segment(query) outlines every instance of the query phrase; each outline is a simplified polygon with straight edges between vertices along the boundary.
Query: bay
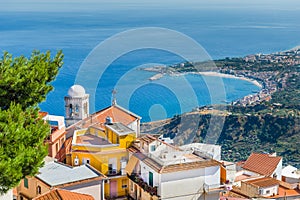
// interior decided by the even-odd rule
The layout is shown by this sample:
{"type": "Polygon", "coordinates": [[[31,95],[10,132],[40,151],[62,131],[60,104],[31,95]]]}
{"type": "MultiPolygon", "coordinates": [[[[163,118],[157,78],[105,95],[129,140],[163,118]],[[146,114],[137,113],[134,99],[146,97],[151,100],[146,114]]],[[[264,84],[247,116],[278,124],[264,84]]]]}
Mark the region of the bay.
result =
{"type": "MultiPolygon", "coordinates": [[[[33,49],[43,51],[50,50],[54,55],[57,50],[62,49],[65,55],[64,64],[57,78],[53,83],[55,90],[48,95],[46,101],[40,104],[41,109],[51,114],[64,115],[64,103],[63,98],[67,93],[68,89],[74,84],[76,74],[81,64],[96,45],[113,35],[129,29],[143,27],[163,27],[178,31],[192,38],[202,45],[213,59],[228,57],[243,56],[256,53],[270,53],[285,50],[298,45],[300,40],[299,36],[300,28],[298,21],[300,13],[292,4],[281,6],[277,4],[265,6],[257,5],[232,4],[215,6],[202,3],[178,4],[165,3],[160,6],[152,4],[149,6],[138,3],[130,4],[113,4],[107,1],[97,4],[99,8],[79,10],[81,4],[73,4],[74,11],[66,6],[55,11],[50,5],[48,10],[44,6],[42,11],[37,9],[28,10],[12,7],[0,13],[0,52],[7,51],[15,56],[22,55],[29,56],[33,49]]],[[[172,90],[162,86],[178,84],[182,77],[165,76],[160,80],[152,82],[147,80],[153,73],[136,70],[131,70],[141,65],[149,63],[172,64],[184,61],[183,59],[170,53],[157,50],[141,50],[122,56],[110,65],[104,77],[99,81],[96,96],[96,105],[94,109],[98,110],[111,104],[112,95],[110,91],[116,87],[118,103],[143,117],[144,121],[149,121],[171,116],[192,110],[196,104],[205,105],[213,103],[201,76],[187,75],[188,84],[196,91],[197,102],[189,102],[188,98],[189,94],[183,93],[174,94],[172,90]],[[126,90],[125,85],[129,88],[136,83],[141,87],[129,96],[121,92],[126,90]],[[124,82],[122,87],[117,83],[127,73],[131,74],[124,77],[129,80],[124,82]]],[[[249,94],[254,90],[258,89],[255,85],[243,80],[223,78],[226,94],[226,101],[232,101],[249,94]]]]}

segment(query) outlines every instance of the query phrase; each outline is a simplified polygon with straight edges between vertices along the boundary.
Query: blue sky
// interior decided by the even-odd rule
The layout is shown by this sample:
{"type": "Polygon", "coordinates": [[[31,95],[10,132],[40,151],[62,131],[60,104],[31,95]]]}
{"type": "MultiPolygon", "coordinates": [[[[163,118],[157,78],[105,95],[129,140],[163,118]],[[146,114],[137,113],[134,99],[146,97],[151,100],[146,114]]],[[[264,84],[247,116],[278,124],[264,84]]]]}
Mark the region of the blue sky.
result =
{"type": "Polygon", "coordinates": [[[1,6],[0,11],[58,11],[89,11],[98,10],[121,9],[137,9],[140,7],[174,9],[187,8],[204,9],[206,8],[211,9],[215,8],[234,9],[244,8],[267,9],[277,9],[296,10],[300,10],[300,2],[297,0],[239,0],[209,0],[211,1],[203,0],[0,0],[1,6]]]}

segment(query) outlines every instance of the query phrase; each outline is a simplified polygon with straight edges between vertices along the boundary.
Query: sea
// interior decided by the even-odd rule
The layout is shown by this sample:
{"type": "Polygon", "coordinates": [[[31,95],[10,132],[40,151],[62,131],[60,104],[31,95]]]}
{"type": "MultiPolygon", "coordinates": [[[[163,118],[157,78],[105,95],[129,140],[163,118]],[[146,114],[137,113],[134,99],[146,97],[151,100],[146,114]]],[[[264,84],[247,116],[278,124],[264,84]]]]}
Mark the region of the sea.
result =
{"type": "MultiPolygon", "coordinates": [[[[300,3],[294,0],[279,1],[242,1],[234,0],[192,1],[167,0],[162,2],[157,0],[151,1],[118,0],[58,1],[39,1],[35,0],[27,1],[14,0],[2,2],[0,9],[0,53],[7,51],[15,56],[23,55],[28,57],[34,49],[43,52],[50,50],[53,56],[61,49],[64,54],[64,64],[59,73],[56,80],[52,83],[54,90],[49,93],[45,102],[39,103],[40,109],[54,115],[64,115],[64,98],[67,94],[69,88],[76,83],[76,75],[85,60],[96,47],[115,35],[129,30],[148,27],[162,28],[175,31],[197,42],[211,59],[220,59],[228,57],[242,57],[250,54],[279,52],[300,45],[300,3]]],[[[91,81],[95,83],[96,88],[86,88],[87,91],[93,91],[93,101],[90,107],[90,113],[111,105],[114,96],[118,104],[141,116],[143,122],[158,120],[171,117],[178,114],[191,111],[196,107],[214,104],[226,104],[258,91],[260,88],[252,83],[244,80],[228,78],[221,79],[221,85],[216,85],[220,78],[190,74],[172,76],[167,75],[158,80],[149,80],[155,73],[141,70],[137,68],[159,65],[171,65],[187,61],[179,55],[161,49],[149,48],[135,50],[119,56],[107,67],[101,77],[91,81]]],[[[99,57],[98,63],[103,62],[99,57]]],[[[113,51],[112,47],[107,51],[113,51]]]]}

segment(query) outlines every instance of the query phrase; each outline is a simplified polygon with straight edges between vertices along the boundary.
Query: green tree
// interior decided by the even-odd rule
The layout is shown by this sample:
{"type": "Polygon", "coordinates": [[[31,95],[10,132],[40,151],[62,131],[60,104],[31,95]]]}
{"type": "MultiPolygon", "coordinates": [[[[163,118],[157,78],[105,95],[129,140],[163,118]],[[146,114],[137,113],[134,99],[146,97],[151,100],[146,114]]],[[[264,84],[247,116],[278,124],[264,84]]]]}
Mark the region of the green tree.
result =
{"type": "Polygon", "coordinates": [[[45,99],[47,94],[54,88],[50,84],[56,77],[62,65],[63,55],[61,51],[57,53],[55,57],[51,59],[50,52],[44,54],[37,51],[34,51],[29,59],[22,56],[15,58],[12,55],[5,52],[0,63],[0,173],[0,193],[4,193],[13,187],[17,186],[21,180],[26,176],[30,176],[35,175],[43,164],[43,160],[47,153],[47,148],[44,142],[50,131],[49,125],[42,120],[38,115],[39,108],[36,106],[45,99]]]}
{"type": "Polygon", "coordinates": [[[44,54],[38,51],[34,51],[29,59],[23,56],[13,58],[11,54],[5,52],[3,57],[0,61],[0,108],[4,109],[8,109],[10,102],[14,102],[21,105],[23,109],[25,109],[31,106],[35,106],[39,103],[45,100],[46,96],[53,88],[49,83],[55,79],[62,64],[63,55],[60,50],[52,60],[51,56],[49,51],[44,54]]]}

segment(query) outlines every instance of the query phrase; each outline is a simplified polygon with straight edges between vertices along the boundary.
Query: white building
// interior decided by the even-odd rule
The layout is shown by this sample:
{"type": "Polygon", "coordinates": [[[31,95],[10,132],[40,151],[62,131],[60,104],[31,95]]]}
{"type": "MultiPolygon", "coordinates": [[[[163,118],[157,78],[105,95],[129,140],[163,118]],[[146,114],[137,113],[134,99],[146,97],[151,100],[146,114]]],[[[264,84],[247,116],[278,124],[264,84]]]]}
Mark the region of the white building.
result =
{"type": "Polygon", "coordinates": [[[85,94],[85,90],[82,86],[78,85],[73,85],[68,91],[68,95],[64,97],[65,103],[65,113],[67,127],[89,116],[89,94],[85,94]]]}
{"type": "Polygon", "coordinates": [[[13,200],[14,199],[13,194],[13,189],[9,190],[7,193],[0,195],[0,200],[13,200]]]}
{"type": "Polygon", "coordinates": [[[288,183],[294,184],[296,183],[300,183],[300,171],[296,168],[290,165],[289,165],[284,168],[283,167],[282,174],[282,180],[288,183]]]}
{"type": "Polygon", "coordinates": [[[272,177],[278,180],[282,179],[281,171],[282,173],[282,157],[276,156],[276,154],[268,154],[256,153],[252,153],[243,165],[242,168],[244,171],[243,173],[248,175],[251,176],[258,176],[260,175],[268,177],[272,177]]]}
{"type": "Polygon", "coordinates": [[[141,182],[141,179],[149,188],[155,188],[156,192],[154,196],[159,197],[159,199],[176,199],[180,200],[193,199],[219,199],[220,175],[220,163],[213,159],[195,154],[194,149],[188,148],[184,148],[182,149],[171,145],[149,135],[147,135],[140,138],[140,146],[134,146],[129,150],[133,153],[126,168],[129,175],[131,175],[130,188],[129,192],[132,197],[137,199],[140,195],[142,199],[147,199],[145,192],[141,192],[141,184],[135,182],[141,182]],[[138,178],[134,178],[134,176],[138,176],[140,181],[133,182],[138,178]]]}
{"type": "Polygon", "coordinates": [[[241,191],[244,195],[245,194],[250,197],[269,197],[273,196],[278,195],[279,191],[279,181],[270,177],[262,177],[264,178],[250,179],[252,180],[242,181],[241,187],[241,191]]]}

